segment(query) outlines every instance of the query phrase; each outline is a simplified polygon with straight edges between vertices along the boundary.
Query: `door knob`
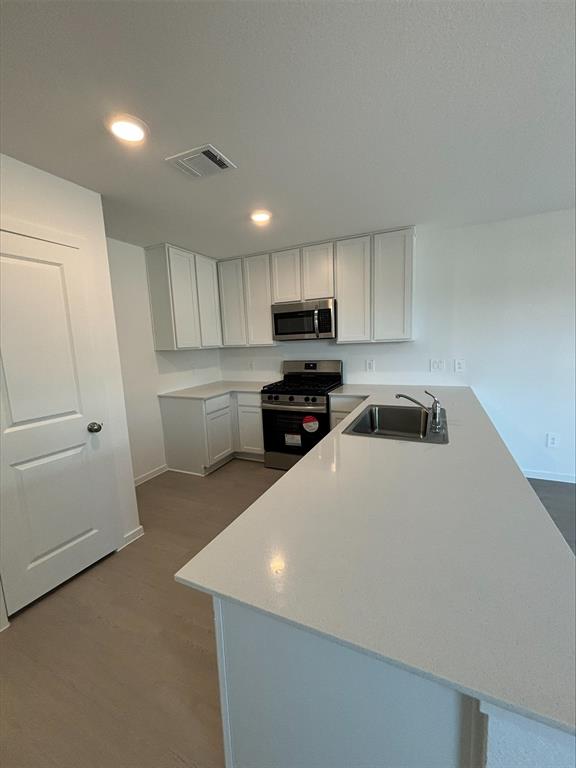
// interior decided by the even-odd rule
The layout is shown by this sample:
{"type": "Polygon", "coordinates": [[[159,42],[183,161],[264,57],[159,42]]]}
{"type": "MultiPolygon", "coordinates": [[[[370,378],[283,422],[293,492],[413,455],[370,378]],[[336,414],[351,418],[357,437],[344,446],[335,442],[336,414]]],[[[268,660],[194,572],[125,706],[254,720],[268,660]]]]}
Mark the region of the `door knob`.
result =
{"type": "Polygon", "coordinates": [[[94,422],[92,422],[87,425],[87,428],[88,432],[93,433],[99,433],[102,429],[102,423],[94,422]]]}

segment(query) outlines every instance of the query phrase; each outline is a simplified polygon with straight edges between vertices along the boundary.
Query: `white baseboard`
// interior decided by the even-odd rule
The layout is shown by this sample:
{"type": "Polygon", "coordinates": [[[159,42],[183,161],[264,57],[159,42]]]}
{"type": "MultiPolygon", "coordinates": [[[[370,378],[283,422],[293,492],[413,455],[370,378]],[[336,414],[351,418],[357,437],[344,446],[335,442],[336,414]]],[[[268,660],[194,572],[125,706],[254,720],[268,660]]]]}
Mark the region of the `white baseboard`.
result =
{"type": "Polygon", "coordinates": [[[576,475],[533,470],[523,470],[525,477],[531,479],[537,479],[546,480],[576,484],[576,475]]]}
{"type": "Polygon", "coordinates": [[[182,474],[190,475],[196,477],[205,477],[206,475],[207,474],[203,474],[185,470],[178,469],[167,467],[167,471],[174,472],[182,474]]]}
{"type": "Polygon", "coordinates": [[[144,535],[144,530],[142,525],[139,526],[126,534],[125,533],[123,538],[124,542],[118,549],[117,551],[119,551],[133,542],[139,538],[144,535]]]}
{"type": "Polygon", "coordinates": [[[168,469],[167,465],[164,464],[139,476],[134,479],[135,486],[138,486],[143,483],[167,471],[168,469]]]}

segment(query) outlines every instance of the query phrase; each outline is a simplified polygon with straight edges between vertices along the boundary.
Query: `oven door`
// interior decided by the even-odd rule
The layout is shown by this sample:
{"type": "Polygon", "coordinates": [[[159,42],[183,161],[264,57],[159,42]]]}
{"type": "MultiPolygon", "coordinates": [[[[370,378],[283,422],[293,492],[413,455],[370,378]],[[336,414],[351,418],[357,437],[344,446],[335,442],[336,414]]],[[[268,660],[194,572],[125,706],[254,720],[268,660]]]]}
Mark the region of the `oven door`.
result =
{"type": "Polygon", "coordinates": [[[310,450],[329,433],[329,414],[325,412],[317,412],[309,410],[267,408],[263,405],[262,414],[263,422],[264,444],[266,463],[270,466],[278,466],[278,462],[271,464],[269,460],[271,456],[281,458],[282,468],[287,468],[295,463],[299,458],[310,450]]]}
{"type": "Polygon", "coordinates": [[[272,305],[272,311],[274,339],[278,341],[317,339],[322,338],[335,338],[334,303],[333,299],[322,300],[272,305]]]}

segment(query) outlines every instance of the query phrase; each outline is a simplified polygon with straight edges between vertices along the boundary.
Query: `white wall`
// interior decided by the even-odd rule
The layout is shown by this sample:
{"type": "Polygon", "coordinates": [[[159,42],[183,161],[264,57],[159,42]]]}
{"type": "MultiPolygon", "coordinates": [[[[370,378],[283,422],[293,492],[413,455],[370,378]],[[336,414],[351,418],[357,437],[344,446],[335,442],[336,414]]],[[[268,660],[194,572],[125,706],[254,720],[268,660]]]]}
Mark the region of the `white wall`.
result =
{"type": "Polygon", "coordinates": [[[482,225],[448,229],[417,227],[415,254],[414,342],[397,344],[342,345],[326,342],[285,342],[273,348],[222,350],[221,355],[222,375],[227,378],[278,378],[282,359],[314,357],[343,359],[346,382],[414,384],[471,384],[522,469],[530,476],[574,481],[575,461],[574,430],[574,211],[562,211],[482,225]],[[429,361],[431,357],[445,359],[447,367],[445,374],[430,374],[429,361]],[[466,373],[455,376],[450,367],[454,358],[466,359],[466,373]],[[545,448],[546,431],[560,434],[558,449],[545,448]],[[376,373],[365,373],[365,359],[376,360],[376,373]]]}
{"type": "Polygon", "coordinates": [[[113,454],[121,524],[124,538],[119,544],[130,541],[141,532],[133,486],[122,378],[115,324],[100,195],[1,154],[2,214],[23,222],[22,231],[28,231],[35,226],[61,233],[66,232],[84,240],[83,252],[89,262],[93,284],[93,300],[88,308],[92,334],[98,355],[101,385],[105,389],[109,419],[107,430],[113,454]]]}
{"type": "Polygon", "coordinates": [[[218,350],[200,350],[192,352],[155,352],[149,303],[144,250],[139,247],[108,238],[108,253],[124,385],[134,475],[137,483],[148,479],[164,469],[166,465],[161,421],[157,393],[201,384],[219,379],[221,374],[218,350]]]}

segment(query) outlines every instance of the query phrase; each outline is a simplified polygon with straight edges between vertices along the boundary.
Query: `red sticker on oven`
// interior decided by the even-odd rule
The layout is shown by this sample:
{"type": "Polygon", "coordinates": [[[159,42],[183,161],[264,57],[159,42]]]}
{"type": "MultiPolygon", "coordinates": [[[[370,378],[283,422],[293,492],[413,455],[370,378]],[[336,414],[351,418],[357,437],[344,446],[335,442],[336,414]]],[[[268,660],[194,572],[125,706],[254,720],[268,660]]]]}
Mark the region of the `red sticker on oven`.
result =
{"type": "Polygon", "coordinates": [[[319,421],[315,416],[311,415],[306,415],[303,419],[303,427],[306,431],[311,433],[316,432],[319,428],[319,421]]]}

